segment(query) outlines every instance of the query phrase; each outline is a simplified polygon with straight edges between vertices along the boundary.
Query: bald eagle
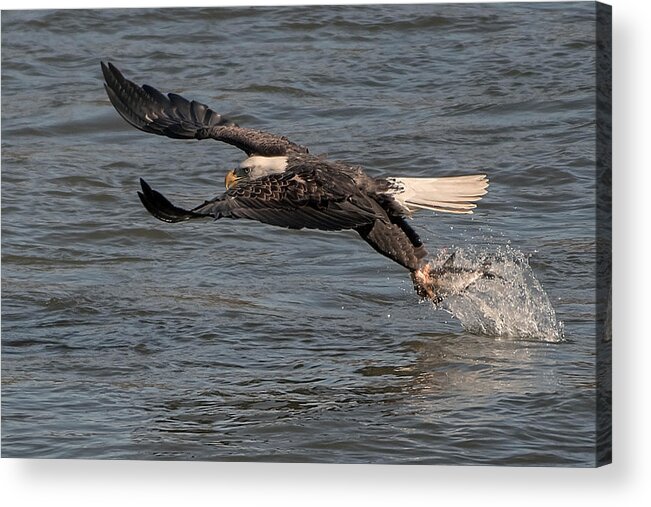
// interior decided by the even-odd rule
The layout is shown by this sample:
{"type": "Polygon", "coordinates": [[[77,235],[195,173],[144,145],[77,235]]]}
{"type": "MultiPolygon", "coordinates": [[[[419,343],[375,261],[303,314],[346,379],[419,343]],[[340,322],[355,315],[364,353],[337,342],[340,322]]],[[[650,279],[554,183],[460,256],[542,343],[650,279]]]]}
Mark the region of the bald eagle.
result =
{"type": "Polygon", "coordinates": [[[212,139],[230,144],[244,151],[246,157],[237,168],[225,174],[225,192],[191,209],[177,207],[141,179],[141,192],[137,192],[143,205],[156,219],[172,223],[205,218],[251,219],[271,225],[293,229],[316,229],[328,231],[354,230],[375,250],[409,270],[418,295],[437,301],[441,298],[441,284],[427,260],[427,251],[418,235],[406,221],[419,208],[447,213],[468,214],[487,191],[488,181],[484,174],[430,178],[412,178],[400,177],[374,178],[365,173],[362,167],[310,154],[307,148],[275,134],[242,127],[203,104],[172,93],[164,94],[149,85],[140,86],[129,80],[112,64],[101,62],[101,66],[109,99],[119,114],[131,125],[142,131],[178,139],[212,139]]]}

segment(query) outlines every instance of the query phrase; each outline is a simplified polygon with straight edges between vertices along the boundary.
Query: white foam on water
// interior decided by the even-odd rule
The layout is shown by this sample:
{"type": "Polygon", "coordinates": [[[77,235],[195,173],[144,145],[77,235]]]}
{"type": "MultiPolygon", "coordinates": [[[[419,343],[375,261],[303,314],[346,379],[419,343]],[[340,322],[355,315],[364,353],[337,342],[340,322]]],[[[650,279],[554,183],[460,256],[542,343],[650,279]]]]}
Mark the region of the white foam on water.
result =
{"type": "MultiPolygon", "coordinates": [[[[479,250],[472,248],[455,249],[454,266],[471,270],[485,270],[485,260],[490,262],[489,272],[496,276],[481,278],[460,294],[449,296],[438,306],[460,321],[465,330],[473,333],[499,337],[555,342],[563,341],[563,323],[557,320],[555,311],[546,293],[535,276],[526,256],[521,252],[508,247],[498,247],[495,251],[479,250]]],[[[453,252],[449,250],[442,250],[431,263],[435,267],[441,267],[453,252]]]]}

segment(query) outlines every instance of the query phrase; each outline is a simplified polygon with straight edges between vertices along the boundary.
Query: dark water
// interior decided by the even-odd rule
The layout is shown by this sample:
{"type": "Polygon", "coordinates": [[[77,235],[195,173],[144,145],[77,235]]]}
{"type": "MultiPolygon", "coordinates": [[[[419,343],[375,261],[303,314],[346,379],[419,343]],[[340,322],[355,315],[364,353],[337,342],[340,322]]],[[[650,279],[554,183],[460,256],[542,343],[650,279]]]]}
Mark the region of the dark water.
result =
{"type": "Polygon", "coordinates": [[[595,461],[595,168],[595,16],[593,3],[525,4],[2,12],[2,457],[95,458],[591,466],[595,461]],[[288,231],[250,222],[162,224],[146,214],[135,194],[140,176],[181,203],[192,204],[221,192],[224,173],[242,158],[236,149],[216,143],[172,140],[137,132],[117,117],[102,88],[99,60],[113,60],[130,78],[201,100],[244,125],[281,133],[321,154],[363,164],[372,175],[415,176],[484,172],[491,178],[490,192],[472,217],[422,213],[413,221],[434,254],[454,247],[469,256],[500,252],[503,268],[522,283],[486,289],[494,306],[481,309],[481,301],[460,300],[450,308],[459,318],[419,302],[403,269],[370,250],[354,233],[288,231]]]}

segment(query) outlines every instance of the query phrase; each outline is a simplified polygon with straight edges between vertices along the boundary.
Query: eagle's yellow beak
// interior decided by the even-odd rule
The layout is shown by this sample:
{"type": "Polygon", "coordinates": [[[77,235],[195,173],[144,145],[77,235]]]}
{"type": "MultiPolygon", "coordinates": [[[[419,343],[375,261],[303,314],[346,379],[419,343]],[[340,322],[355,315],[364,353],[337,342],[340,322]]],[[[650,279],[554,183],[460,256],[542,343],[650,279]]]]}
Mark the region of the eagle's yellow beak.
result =
{"type": "Polygon", "coordinates": [[[224,181],[224,186],[225,184],[226,189],[228,189],[236,185],[239,179],[235,174],[233,170],[231,170],[226,173],[224,181]]]}

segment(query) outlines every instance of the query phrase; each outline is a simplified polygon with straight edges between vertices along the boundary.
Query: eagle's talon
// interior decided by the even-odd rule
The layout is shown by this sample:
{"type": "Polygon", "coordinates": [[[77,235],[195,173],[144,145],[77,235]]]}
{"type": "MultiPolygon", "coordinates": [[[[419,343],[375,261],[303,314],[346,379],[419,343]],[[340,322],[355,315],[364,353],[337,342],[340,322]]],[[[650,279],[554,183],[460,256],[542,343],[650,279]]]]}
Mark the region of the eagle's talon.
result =
{"type": "Polygon", "coordinates": [[[415,290],[420,298],[430,300],[437,305],[444,300],[435,290],[434,291],[432,278],[430,274],[431,270],[430,264],[425,264],[425,265],[411,273],[411,275],[415,290]]]}

